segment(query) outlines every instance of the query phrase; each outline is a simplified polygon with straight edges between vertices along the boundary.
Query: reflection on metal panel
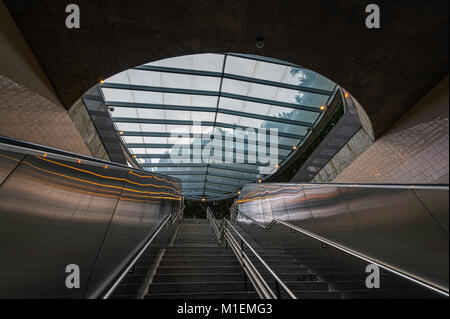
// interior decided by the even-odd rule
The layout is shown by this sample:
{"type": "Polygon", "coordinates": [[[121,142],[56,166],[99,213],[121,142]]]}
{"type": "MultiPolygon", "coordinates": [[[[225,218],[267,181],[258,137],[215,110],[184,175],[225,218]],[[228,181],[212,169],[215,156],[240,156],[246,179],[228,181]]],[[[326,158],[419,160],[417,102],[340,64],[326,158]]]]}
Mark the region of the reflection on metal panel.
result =
{"type": "Polygon", "coordinates": [[[449,232],[449,203],[448,198],[443,197],[430,190],[419,189],[413,191],[425,208],[431,215],[435,220],[437,224],[441,227],[448,236],[449,232]]]}
{"type": "Polygon", "coordinates": [[[0,186],[3,182],[14,169],[20,162],[23,158],[23,155],[15,153],[0,149],[0,186]]]}
{"type": "Polygon", "coordinates": [[[22,154],[23,149],[0,144],[1,155],[6,155],[14,161],[23,158],[19,165],[12,171],[13,163],[0,157],[0,172],[9,172],[0,189],[0,298],[69,298],[96,297],[102,292],[101,288],[106,286],[122,268],[131,256],[154,230],[156,225],[179,204],[180,194],[179,185],[175,179],[149,174],[140,170],[131,170],[125,167],[51,154],[40,151],[26,150],[27,155],[22,154]],[[65,271],[68,264],[77,264],[80,268],[80,288],[68,289],[65,284],[68,275],[65,271]]]}
{"type": "MultiPolygon", "coordinates": [[[[348,98],[343,98],[342,100],[346,108],[345,112],[333,128],[300,168],[292,180],[293,182],[306,183],[311,181],[324,167],[349,141],[360,129],[362,125],[352,96],[348,98]]],[[[343,91],[341,94],[344,95],[343,91]]]]}
{"type": "MultiPolygon", "coordinates": [[[[372,258],[432,285],[448,290],[448,186],[436,187],[419,186],[409,187],[405,186],[317,184],[266,184],[264,185],[249,185],[243,189],[237,203],[238,209],[249,217],[258,216],[257,221],[268,226],[272,219],[259,216],[265,211],[256,211],[260,200],[269,201],[272,208],[272,218],[283,220],[337,244],[372,258]],[[286,205],[284,211],[282,203],[286,205]]],[[[280,229],[280,233],[270,232],[266,236],[278,238],[283,247],[294,249],[299,242],[293,241],[291,232],[280,229]]],[[[340,260],[344,263],[352,259],[342,257],[336,258],[340,253],[333,257],[330,249],[327,254],[332,266],[336,267],[340,260]]],[[[256,227],[250,228],[254,222],[239,214],[238,220],[257,235],[256,227]]],[[[265,237],[258,233],[260,239],[265,237]]]]}

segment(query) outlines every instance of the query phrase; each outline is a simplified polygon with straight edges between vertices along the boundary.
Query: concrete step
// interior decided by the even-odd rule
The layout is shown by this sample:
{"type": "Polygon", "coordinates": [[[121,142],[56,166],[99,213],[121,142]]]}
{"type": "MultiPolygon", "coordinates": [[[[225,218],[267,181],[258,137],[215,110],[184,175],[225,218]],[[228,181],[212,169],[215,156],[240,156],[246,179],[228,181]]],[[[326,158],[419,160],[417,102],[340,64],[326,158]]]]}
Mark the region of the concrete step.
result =
{"type": "Polygon", "coordinates": [[[193,275],[198,274],[209,274],[232,273],[238,273],[243,271],[239,264],[234,266],[190,266],[192,267],[187,266],[183,266],[173,267],[163,266],[158,268],[156,273],[157,275],[162,274],[160,275],[167,274],[178,274],[176,275],[191,274],[193,275]]]}
{"type": "MultiPolygon", "coordinates": [[[[296,273],[304,274],[309,273],[309,269],[304,267],[298,266],[270,266],[270,267],[276,274],[281,273],[285,273],[298,274],[296,273]]],[[[268,271],[265,267],[261,266],[256,266],[257,270],[261,273],[268,273],[268,271]]]]}
{"type": "MultiPolygon", "coordinates": [[[[401,291],[420,292],[425,290],[425,288],[419,286],[409,282],[401,278],[389,278],[384,281],[382,277],[380,280],[380,289],[385,290],[401,291]]],[[[329,281],[330,285],[341,291],[369,290],[373,291],[378,289],[369,289],[366,287],[365,280],[354,280],[350,281],[339,281],[337,282],[329,281]]]]}
{"type": "MultiPolygon", "coordinates": [[[[163,260],[219,260],[236,259],[235,254],[226,254],[204,255],[180,254],[168,254],[163,256],[163,260]]],[[[263,260],[267,262],[284,262],[289,263],[296,262],[291,257],[281,256],[263,256],[263,260]]],[[[256,256],[249,257],[252,262],[260,261],[256,256]]]]}
{"type": "Polygon", "coordinates": [[[208,293],[191,293],[187,294],[183,293],[163,294],[149,294],[144,297],[146,299],[220,299],[259,299],[258,293],[254,292],[223,292],[215,293],[212,292],[208,293]]]}
{"type": "Polygon", "coordinates": [[[174,243],[174,248],[175,246],[182,249],[185,248],[191,248],[195,247],[206,248],[215,248],[220,247],[216,244],[218,243],[211,244],[207,244],[191,243],[174,243]]]}
{"type": "Polygon", "coordinates": [[[114,292],[114,295],[136,295],[141,286],[140,282],[139,284],[133,283],[135,284],[121,284],[118,286],[117,287],[114,292]]]}
{"type": "MultiPolygon", "coordinates": [[[[288,281],[285,281],[286,286],[292,291],[303,291],[301,292],[308,291],[329,291],[329,289],[327,283],[318,281],[296,281],[292,282],[288,281]]],[[[275,281],[268,281],[269,286],[273,289],[274,289],[275,285],[275,281]]]]}
{"type": "Polygon", "coordinates": [[[199,219],[187,218],[183,218],[182,223],[182,225],[191,224],[208,224],[208,226],[210,222],[209,220],[205,218],[206,219],[199,219]]]}
{"type": "Polygon", "coordinates": [[[190,234],[178,234],[178,237],[177,235],[176,240],[200,240],[198,241],[207,240],[216,240],[216,237],[212,235],[191,234],[190,234]]]}
{"type": "Polygon", "coordinates": [[[175,240],[173,245],[178,246],[180,243],[180,245],[189,244],[197,244],[200,246],[207,244],[213,244],[217,246],[218,244],[216,240],[212,239],[207,239],[209,240],[203,239],[205,240],[191,239],[177,239],[179,240],[175,240]]]}
{"type": "Polygon", "coordinates": [[[165,260],[161,260],[160,265],[162,267],[170,267],[185,266],[189,267],[196,266],[202,267],[200,266],[239,266],[239,263],[236,258],[232,259],[231,258],[227,260],[165,260]]]}
{"type": "Polygon", "coordinates": [[[233,251],[220,249],[221,250],[199,250],[194,251],[176,250],[167,250],[165,254],[165,256],[234,256],[236,255],[232,252],[233,251]]]}
{"type": "MultiPolygon", "coordinates": [[[[292,282],[311,281],[316,281],[318,280],[317,275],[313,274],[290,273],[285,274],[281,273],[277,273],[277,276],[284,282],[288,282],[288,281],[292,282]]],[[[263,278],[267,281],[272,281],[273,277],[268,273],[262,273],[263,278]]]]}
{"type": "Polygon", "coordinates": [[[139,284],[143,283],[146,274],[144,273],[139,273],[141,274],[132,273],[134,274],[129,274],[122,280],[121,284],[139,284]]]}
{"type": "Polygon", "coordinates": [[[196,252],[199,251],[216,251],[220,250],[227,251],[224,247],[221,247],[217,245],[214,247],[204,247],[200,245],[198,246],[194,246],[186,247],[176,246],[168,247],[166,251],[166,252],[177,251],[181,251],[185,252],[192,251],[196,252]]]}
{"type": "MultiPolygon", "coordinates": [[[[342,295],[338,292],[330,291],[293,291],[293,293],[297,298],[302,299],[342,299],[342,295]]],[[[287,299],[290,297],[284,292],[281,293],[283,299],[287,299]]]]}
{"type": "Polygon", "coordinates": [[[177,235],[177,240],[178,238],[189,237],[196,238],[196,237],[200,238],[202,237],[213,238],[217,238],[214,234],[210,232],[198,231],[186,231],[180,230],[177,235]]]}
{"type": "Polygon", "coordinates": [[[253,287],[250,282],[246,284],[243,282],[234,281],[230,282],[218,282],[210,283],[206,282],[194,283],[152,283],[149,287],[148,294],[156,294],[179,293],[196,293],[200,292],[205,293],[216,292],[231,292],[254,291],[253,287]]]}
{"type": "Polygon", "coordinates": [[[157,283],[181,283],[204,282],[208,282],[212,284],[215,282],[226,282],[242,280],[244,279],[244,275],[242,271],[237,273],[216,273],[210,274],[206,273],[200,274],[156,274],[153,278],[152,282],[157,283]]]}
{"type": "Polygon", "coordinates": [[[396,290],[368,289],[363,290],[358,290],[346,291],[342,292],[343,298],[346,299],[441,299],[442,297],[430,291],[428,292],[423,291],[419,293],[420,292],[401,290],[396,290]]]}
{"type": "Polygon", "coordinates": [[[212,240],[205,240],[201,241],[195,240],[181,240],[179,241],[175,241],[173,245],[178,246],[184,246],[188,245],[192,246],[195,245],[210,246],[212,245],[217,247],[218,245],[216,241],[212,240]]]}

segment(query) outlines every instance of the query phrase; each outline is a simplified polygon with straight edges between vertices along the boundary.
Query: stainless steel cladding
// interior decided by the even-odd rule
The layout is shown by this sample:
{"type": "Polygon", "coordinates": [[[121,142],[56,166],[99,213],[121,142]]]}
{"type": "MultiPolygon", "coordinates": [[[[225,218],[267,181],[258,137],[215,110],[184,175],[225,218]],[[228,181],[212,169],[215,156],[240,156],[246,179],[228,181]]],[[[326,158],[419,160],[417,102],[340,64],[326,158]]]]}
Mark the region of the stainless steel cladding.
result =
{"type": "Polygon", "coordinates": [[[151,236],[161,221],[181,206],[181,185],[176,179],[114,164],[36,151],[0,143],[0,298],[94,298],[99,296],[110,282],[115,278],[147,238],[151,236]],[[76,264],[80,270],[80,287],[69,289],[66,285],[66,266],[76,264]]]}
{"type": "MultiPolygon", "coordinates": [[[[436,186],[414,185],[356,185],[334,184],[265,184],[263,185],[247,185],[242,191],[237,203],[237,208],[251,219],[241,214],[237,216],[238,221],[258,239],[266,242],[270,241],[288,249],[300,244],[294,238],[308,249],[319,242],[306,236],[296,237],[282,225],[276,225],[271,232],[258,231],[255,221],[267,226],[273,219],[285,221],[304,230],[384,264],[421,281],[448,292],[449,256],[448,220],[449,216],[449,185],[436,186]]],[[[338,263],[349,265],[354,258],[334,257],[321,252],[323,259],[335,260],[331,266],[336,267],[338,263]]]]}

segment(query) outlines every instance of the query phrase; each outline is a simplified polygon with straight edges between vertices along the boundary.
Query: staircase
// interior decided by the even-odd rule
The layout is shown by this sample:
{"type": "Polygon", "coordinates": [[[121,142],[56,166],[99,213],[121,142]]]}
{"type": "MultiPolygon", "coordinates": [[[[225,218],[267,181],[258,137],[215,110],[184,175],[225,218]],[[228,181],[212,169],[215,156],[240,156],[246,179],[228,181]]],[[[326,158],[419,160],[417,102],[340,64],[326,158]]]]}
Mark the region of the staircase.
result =
{"type": "Polygon", "coordinates": [[[242,268],[232,251],[218,245],[216,238],[207,219],[190,219],[184,218],[181,224],[172,246],[167,248],[150,283],[144,299],[170,299],[174,298],[181,299],[253,299],[258,297],[251,284],[245,278],[242,268]]]}
{"type": "MultiPolygon", "coordinates": [[[[128,274],[113,294],[112,298],[179,299],[260,299],[233,252],[226,244],[219,245],[208,220],[184,218],[177,229],[164,233],[156,243],[144,253],[132,272],[128,274]]],[[[332,266],[320,260],[315,253],[303,249],[300,255],[297,250],[295,257],[284,249],[277,247],[263,247],[234,221],[233,225],[239,233],[256,251],[293,293],[297,298],[308,299],[373,298],[431,298],[436,296],[428,292],[394,278],[387,280],[386,273],[383,282],[385,289],[369,290],[364,287],[364,273],[357,276],[352,273],[338,274],[332,266]]],[[[274,279],[256,257],[249,250],[247,254],[276,295],[277,287],[274,279]]],[[[290,298],[281,287],[280,289],[281,298],[290,298]]]]}
{"type": "MultiPolygon", "coordinates": [[[[348,272],[342,273],[338,271],[329,262],[325,261],[317,255],[317,251],[305,249],[296,249],[295,257],[287,251],[281,248],[264,248],[257,242],[242,228],[235,222],[231,222],[242,237],[253,247],[293,293],[297,298],[308,299],[397,299],[401,298],[416,299],[430,299],[439,298],[436,294],[390,273],[383,271],[381,273],[382,289],[369,289],[365,286],[365,282],[367,274],[363,272],[356,273],[351,270],[348,272]]],[[[266,275],[265,278],[267,282],[273,282],[272,278],[266,275]]],[[[365,267],[366,263],[363,263],[355,258],[354,263],[359,262],[365,267]]],[[[257,265],[256,257],[255,260],[255,265],[257,265]]]]}
{"type": "MultiPolygon", "coordinates": [[[[239,233],[257,252],[261,257],[294,294],[298,299],[341,299],[341,294],[337,291],[333,291],[329,285],[318,276],[282,248],[274,247],[263,247],[258,243],[234,221],[232,224],[239,233]]],[[[273,291],[277,292],[274,279],[254,255],[249,252],[248,255],[254,264],[260,272],[273,291]]],[[[290,298],[281,287],[281,299],[290,298]]],[[[306,255],[302,258],[310,260],[315,258],[313,256],[306,255]]]]}

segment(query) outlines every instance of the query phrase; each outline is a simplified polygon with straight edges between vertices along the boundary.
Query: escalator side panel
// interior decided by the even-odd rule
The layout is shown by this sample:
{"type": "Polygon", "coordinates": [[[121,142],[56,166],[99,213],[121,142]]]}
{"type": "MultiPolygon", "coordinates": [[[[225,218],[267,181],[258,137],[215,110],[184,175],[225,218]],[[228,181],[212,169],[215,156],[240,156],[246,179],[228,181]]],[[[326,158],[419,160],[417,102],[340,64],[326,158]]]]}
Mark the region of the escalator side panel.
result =
{"type": "Polygon", "coordinates": [[[174,179],[108,163],[76,158],[74,154],[57,155],[31,149],[0,144],[0,271],[0,298],[75,298],[99,296],[101,288],[106,287],[141,246],[165,217],[180,206],[179,182],[174,179]],[[80,268],[80,287],[68,289],[65,279],[70,275],[65,268],[73,263],[80,268]]]}
{"type": "MultiPolygon", "coordinates": [[[[308,184],[297,184],[297,191],[292,184],[268,184],[248,187],[249,192],[243,190],[238,201],[238,209],[250,217],[260,216],[262,212],[257,210],[259,200],[270,201],[270,205],[274,210],[272,214],[273,218],[284,220],[312,233],[400,270],[406,273],[444,289],[448,289],[448,188],[419,186],[414,187],[414,191],[409,187],[355,186],[308,184]]],[[[336,269],[364,274],[360,263],[355,264],[354,257],[349,258],[334,249],[318,249],[320,244],[314,244],[315,240],[308,240],[305,235],[293,236],[288,228],[274,227],[270,231],[259,230],[255,223],[238,215],[238,220],[247,231],[251,232],[254,238],[265,246],[270,244],[270,238],[300,258],[304,251],[309,252],[325,265],[327,262],[336,269]]],[[[271,221],[266,217],[257,217],[266,225],[271,221]]]]}
{"type": "MultiPolygon", "coordinates": [[[[34,156],[27,156],[6,181],[0,191],[0,240],[2,244],[0,250],[1,261],[0,268],[0,298],[48,298],[65,297],[80,298],[104,236],[110,219],[118,200],[122,182],[106,181],[99,177],[56,164],[34,156]],[[66,268],[70,264],[79,265],[81,286],[79,289],[68,289],[65,284],[67,275],[66,268]]],[[[82,168],[95,173],[104,173],[101,168],[86,165],[82,168]]],[[[62,161],[57,161],[61,164],[76,167],[76,164],[62,161]]]]}

